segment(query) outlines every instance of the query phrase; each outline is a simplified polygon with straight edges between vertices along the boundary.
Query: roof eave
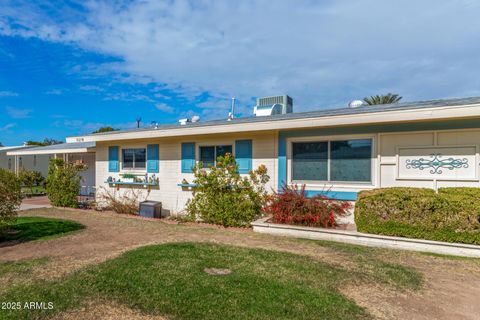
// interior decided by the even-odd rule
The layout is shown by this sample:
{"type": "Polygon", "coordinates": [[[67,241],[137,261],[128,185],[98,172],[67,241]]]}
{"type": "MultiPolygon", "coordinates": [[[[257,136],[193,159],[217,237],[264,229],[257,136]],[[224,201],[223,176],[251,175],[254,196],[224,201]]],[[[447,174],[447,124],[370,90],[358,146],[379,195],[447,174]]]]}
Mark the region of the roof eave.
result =
{"type": "Polygon", "coordinates": [[[341,115],[306,118],[273,120],[269,119],[265,121],[234,123],[235,122],[206,126],[184,126],[176,128],[144,130],[140,131],[118,132],[106,135],[75,137],[76,140],[84,138],[88,141],[112,141],[142,139],[214,134],[259,131],[302,129],[321,127],[344,126],[369,125],[371,124],[394,123],[457,119],[480,117],[480,105],[453,106],[401,110],[393,110],[378,112],[341,115]]]}
{"type": "Polygon", "coordinates": [[[39,150],[41,149],[33,150],[29,150],[15,151],[7,152],[8,157],[9,156],[14,156],[35,155],[42,155],[63,154],[84,153],[96,152],[95,147],[91,147],[93,148],[80,148],[68,149],[70,148],[51,150],[53,149],[39,150]]]}

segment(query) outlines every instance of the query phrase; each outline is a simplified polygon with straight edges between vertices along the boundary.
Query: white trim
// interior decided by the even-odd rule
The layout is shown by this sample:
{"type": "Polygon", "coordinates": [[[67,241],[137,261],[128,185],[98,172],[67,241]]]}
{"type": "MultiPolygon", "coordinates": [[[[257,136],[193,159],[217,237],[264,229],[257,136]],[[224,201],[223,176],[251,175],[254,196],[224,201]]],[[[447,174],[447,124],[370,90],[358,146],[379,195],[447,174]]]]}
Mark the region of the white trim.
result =
{"type": "Polygon", "coordinates": [[[95,152],[95,148],[78,148],[70,149],[66,148],[64,149],[60,149],[38,150],[33,150],[15,151],[7,152],[7,155],[35,155],[52,154],[56,154],[77,153],[82,153],[95,152]]]}

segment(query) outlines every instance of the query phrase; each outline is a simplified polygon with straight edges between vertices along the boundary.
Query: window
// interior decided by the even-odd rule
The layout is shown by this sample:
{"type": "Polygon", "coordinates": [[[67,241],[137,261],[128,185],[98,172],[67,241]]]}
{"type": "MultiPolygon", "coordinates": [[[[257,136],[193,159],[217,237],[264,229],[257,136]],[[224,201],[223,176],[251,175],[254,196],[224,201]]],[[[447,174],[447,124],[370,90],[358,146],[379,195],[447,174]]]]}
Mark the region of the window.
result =
{"type": "Polygon", "coordinates": [[[130,149],[122,149],[123,163],[123,168],[130,169],[145,169],[146,167],[146,149],[144,148],[132,148],[130,149]]]}
{"type": "Polygon", "coordinates": [[[8,158],[8,169],[11,170],[12,170],[12,159],[10,158],[8,158]]]}
{"type": "Polygon", "coordinates": [[[293,143],[293,164],[292,171],[294,180],[328,180],[328,142],[309,142],[307,143],[293,143]]]}
{"type": "Polygon", "coordinates": [[[299,142],[292,143],[292,180],[297,181],[320,181],[343,182],[371,182],[371,171],[372,143],[372,139],[359,139],[357,140],[325,141],[319,142],[299,142]]]}
{"type": "Polygon", "coordinates": [[[22,169],[23,167],[23,161],[22,157],[19,157],[19,163],[18,161],[19,165],[19,169],[22,169]]]}
{"type": "Polygon", "coordinates": [[[36,167],[37,165],[37,157],[35,154],[33,157],[33,166],[36,167]]]}
{"type": "Polygon", "coordinates": [[[208,167],[213,166],[216,164],[216,159],[220,156],[224,157],[226,153],[228,153],[232,154],[232,146],[230,145],[221,145],[219,146],[201,146],[200,149],[200,160],[203,164],[204,167],[208,167]]]}
{"type": "Polygon", "coordinates": [[[335,181],[352,181],[367,182],[371,181],[371,152],[372,148],[371,140],[364,140],[331,141],[330,145],[330,159],[330,180],[335,181]]]}

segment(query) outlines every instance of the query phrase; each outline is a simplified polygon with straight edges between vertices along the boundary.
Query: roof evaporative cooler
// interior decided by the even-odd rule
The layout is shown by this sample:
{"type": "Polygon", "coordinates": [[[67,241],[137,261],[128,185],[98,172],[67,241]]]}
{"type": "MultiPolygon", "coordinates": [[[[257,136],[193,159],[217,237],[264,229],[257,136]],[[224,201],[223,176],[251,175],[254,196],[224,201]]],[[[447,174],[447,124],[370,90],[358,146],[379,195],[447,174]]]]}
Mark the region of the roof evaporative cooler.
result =
{"type": "Polygon", "coordinates": [[[265,97],[261,98],[257,98],[257,102],[254,108],[254,112],[255,116],[268,116],[281,114],[292,113],[293,111],[293,100],[290,96],[286,95],[280,95],[282,96],[265,97]]]}

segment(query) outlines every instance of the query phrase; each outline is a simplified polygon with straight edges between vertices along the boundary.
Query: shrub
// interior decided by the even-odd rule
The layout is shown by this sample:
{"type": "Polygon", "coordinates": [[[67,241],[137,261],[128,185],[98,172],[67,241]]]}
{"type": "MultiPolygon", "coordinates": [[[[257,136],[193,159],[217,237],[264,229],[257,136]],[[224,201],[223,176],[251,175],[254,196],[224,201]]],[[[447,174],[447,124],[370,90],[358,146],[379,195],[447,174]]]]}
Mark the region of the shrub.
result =
{"type": "Polygon", "coordinates": [[[139,210],[139,194],[133,190],[130,190],[130,192],[125,192],[118,196],[115,192],[113,193],[102,187],[101,199],[105,202],[105,208],[121,214],[126,214],[137,215],[139,210]]]}
{"type": "Polygon", "coordinates": [[[17,213],[16,212],[17,207],[20,205],[22,199],[20,182],[13,172],[0,168],[0,230],[11,224],[15,222],[17,213]]]}
{"type": "Polygon", "coordinates": [[[24,169],[19,172],[19,173],[18,177],[22,185],[30,189],[31,193],[33,193],[33,187],[41,185],[44,181],[45,180],[44,178],[39,171],[29,170],[24,169]]]}
{"type": "Polygon", "coordinates": [[[80,188],[80,179],[79,172],[86,169],[86,165],[79,163],[74,163],[66,162],[62,159],[51,159],[49,165],[47,181],[47,194],[50,201],[54,206],[69,207],[78,207],[78,196],[80,188]]]}
{"type": "Polygon", "coordinates": [[[219,224],[226,226],[248,226],[250,223],[261,215],[261,210],[265,203],[266,199],[265,185],[269,180],[266,167],[262,165],[249,173],[248,177],[242,177],[238,172],[238,167],[232,154],[226,154],[225,157],[218,157],[216,166],[212,166],[208,170],[204,169],[201,163],[194,167],[194,172],[196,188],[194,189],[193,198],[188,201],[186,210],[192,218],[200,218],[205,222],[219,224]]]}
{"type": "Polygon", "coordinates": [[[437,195],[432,189],[408,188],[387,188],[360,192],[355,209],[355,220],[358,231],[397,236],[402,236],[442,241],[480,244],[480,188],[448,188],[440,189],[437,195]]]}
{"type": "Polygon", "coordinates": [[[345,216],[351,205],[347,202],[341,202],[329,199],[323,196],[319,195],[312,197],[306,197],[305,186],[299,187],[295,185],[294,187],[283,186],[280,192],[275,194],[264,209],[265,214],[272,215],[272,222],[277,223],[291,224],[321,227],[333,227],[337,226],[336,217],[345,216]]]}

